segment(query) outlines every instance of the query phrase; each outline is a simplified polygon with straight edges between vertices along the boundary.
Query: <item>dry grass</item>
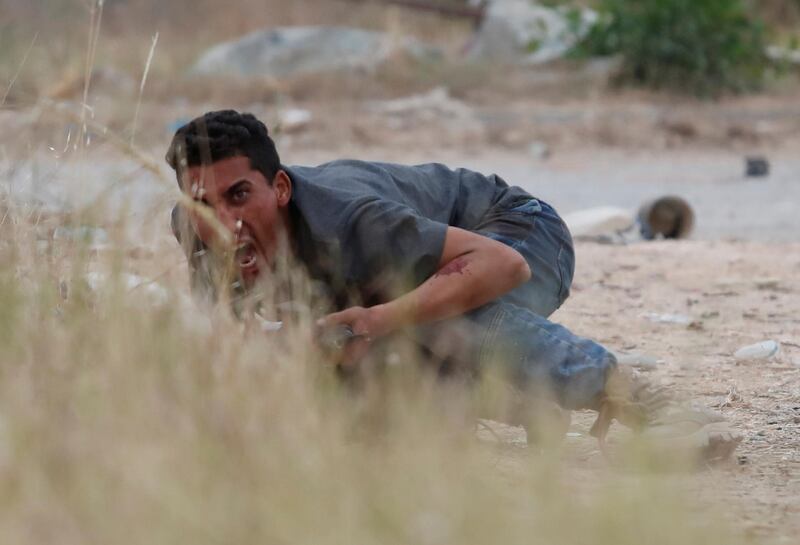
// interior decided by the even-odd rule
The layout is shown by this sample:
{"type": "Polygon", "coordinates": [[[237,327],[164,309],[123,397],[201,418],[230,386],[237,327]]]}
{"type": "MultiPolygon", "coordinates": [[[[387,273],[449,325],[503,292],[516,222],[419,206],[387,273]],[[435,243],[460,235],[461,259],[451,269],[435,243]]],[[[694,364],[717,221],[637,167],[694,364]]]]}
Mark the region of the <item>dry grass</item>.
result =
{"type": "Polygon", "coordinates": [[[83,244],[48,237],[61,218],[39,218],[7,206],[0,255],[0,541],[7,543],[221,543],[611,543],[735,543],[706,507],[699,517],[670,477],[636,462],[624,472],[586,469],[557,447],[544,452],[476,440],[470,418],[471,404],[461,389],[444,385],[406,359],[365,388],[354,390],[340,383],[310,343],[310,317],[279,336],[250,332],[223,315],[213,315],[207,324],[186,306],[183,270],[174,270],[158,279],[170,295],[164,304],[147,299],[148,290],[127,288],[121,275],[130,271],[152,275],[179,260],[175,246],[156,247],[146,259],[124,240],[122,225],[110,226],[111,248],[92,252],[83,244]],[[86,271],[107,271],[109,281],[93,291],[85,284],[86,271]]]}

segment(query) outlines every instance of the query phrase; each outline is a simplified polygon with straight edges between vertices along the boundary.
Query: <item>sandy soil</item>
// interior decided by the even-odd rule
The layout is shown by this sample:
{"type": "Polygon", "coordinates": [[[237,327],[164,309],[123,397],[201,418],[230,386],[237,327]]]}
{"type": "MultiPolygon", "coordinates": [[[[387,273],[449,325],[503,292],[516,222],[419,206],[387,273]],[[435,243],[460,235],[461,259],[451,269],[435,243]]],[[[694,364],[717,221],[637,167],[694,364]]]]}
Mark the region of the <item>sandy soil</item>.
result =
{"type": "MultiPolygon", "coordinates": [[[[744,439],[730,464],[685,478],[687,486],[701,497],[723,502],[730,520],[749,536],[759,539],[771,538],[789,544],[800,531],[800,313],[800,244],[683,241],[635,244],[624,248],[581,243],[578,247],[578,269],[572,298],[552,318],[600,341],[618,352],[654,356],[660,363],[646,371],[656,380],[685,392],[700,403],[720,410],[744,432],[744,439]],[[732,354],[743,346],[771,338],[781,343],[781,352],[770,361],[737,362],[732,354]],[[692,319],[689,325],[655,323],[642,316],[647,313],[682,314],[692,319]]],[[[590,421],[585,417],[576,417],[574,427],[584,434],[590,421]]],[[[579,444],[581,439],[567,439],[579,444]]]]}
{"type": "MultiPolygon", "coordinates": [[[[768,244],[748,242],[679,241],[615,246],[581,243],[577,247],[579,264],[572,296],[552,318],[585,335],[591,336],[625,357],[645,360],[647,365],[635,366],[652,380],[668,387],[678,395],[725,414],[745,436],[731,460],[693,472],[665,473],[662,478],[680,487],[698,511],[713,509],[748,540],[759,543],[795,543],[800,527],[800,318],[797,311],[800,306],[800,244],[768,244]],[[781,342],[781,351],[769,360],[738,362],[732,354],[742,346],[769,339],[781,342]],[[645,316],[650,313],[686,316],[689,324],[657,323],[645,316]]],[[[626,467],[604,456],[588,433],[596,413],[575,412],[565,442],[568,473],[585,482],[594,482],[607,471],[615,472],[615,478],[626,479],[632,475],[626,467]]],[[[522,429],[489,423],[506,446],[500,459],[510,473],[527,455],[522,429]]],[[[611,442],[621,443],[629,432],[618,425],[612,428],[611,442]]],[[[496,440],[495,436],[480,433],[485,440],[496,440]]]]}

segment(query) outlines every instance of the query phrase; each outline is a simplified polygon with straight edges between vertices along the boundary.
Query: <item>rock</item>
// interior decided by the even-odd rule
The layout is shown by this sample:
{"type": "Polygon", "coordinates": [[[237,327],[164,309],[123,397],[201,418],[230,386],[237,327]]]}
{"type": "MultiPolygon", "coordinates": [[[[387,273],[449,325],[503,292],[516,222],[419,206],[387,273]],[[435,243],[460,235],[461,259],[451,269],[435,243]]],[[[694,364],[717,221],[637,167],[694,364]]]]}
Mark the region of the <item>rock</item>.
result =
{"type": "Polygon", "coordinates": [[[745,157],[745,177],[765,177],[769,176],[770,168],[769,162],[765,157],[757,156],[745,157]]]}
{"type": "Polygon", "coordinates": [[[615,234],[633,227],[635,219],[633,214],[625,209],[605,206],[587,209],[565,214],[563,218],[574,237],[589,237],[615,234]]]}
{"type": "Polygon", "coordinates": [[[771,340],[767,340],[751,345],[745,346],[734,353],[734,358],[738,361],[765,361],[770,359],[777,355],[780,350],[780,345],[777,341],[771,340]]]}
{"type": "Polygon", "coordinates": [[[436,49],[410,38],[399,38],[389,34],[346,27],[302,26],[298,27],[282,27],[254,32],[238,40],[219,44],[204,52],[191,69],[191,73],[202,75],[228,75],[244,77],[268,77],[281,78],[304,74],[322,73],[358,69],[374,69],[398,53],[407,54],[418,60],[436,58],[441,54],[436,49]]]}
{"type": "Polygon", "coordinates": [[[800,49],[790,49],[778,46],[769,46],[766,50],[766,54],[769,59],[778,62],[782,62],[800,66],[800,49]]]}
{"type": "Polygon", "coordinates": [[[530,0],[491,0],[484,19],[468,51],[468,56],[473,59],[506,62],[536,64],[545,63],[562,57],[581,39],[585,36],[598,18],[597,12],[586,8],[562,7],[549,8],[530,0]]]}

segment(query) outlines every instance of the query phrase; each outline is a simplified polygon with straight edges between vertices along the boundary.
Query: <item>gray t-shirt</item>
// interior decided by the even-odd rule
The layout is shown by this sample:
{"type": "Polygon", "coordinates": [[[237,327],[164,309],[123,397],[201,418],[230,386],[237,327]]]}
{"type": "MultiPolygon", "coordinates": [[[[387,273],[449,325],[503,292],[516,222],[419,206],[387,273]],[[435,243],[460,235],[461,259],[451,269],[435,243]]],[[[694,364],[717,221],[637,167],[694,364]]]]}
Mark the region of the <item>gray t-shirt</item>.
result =
{"type": "Polygon", "coordinates": [[[349,160],[340,160],[314,167],[284,167],[294,186],[290,214],[293,222],[296,251],[313,276],[324,280],[337,293],[347,291],[351,296],[355,293],[364,302],[375,302],[386,297],[387,292],[405,291],[418,285],[435,273],[442,254],[446,230],[449,225],[475,232],[500,210],[506,210],[530,198],[530,194],[517,187],[510,187],[497,175],[486,176],[466,169],[452,170],[441,164],[410,166],[349,160]]]}

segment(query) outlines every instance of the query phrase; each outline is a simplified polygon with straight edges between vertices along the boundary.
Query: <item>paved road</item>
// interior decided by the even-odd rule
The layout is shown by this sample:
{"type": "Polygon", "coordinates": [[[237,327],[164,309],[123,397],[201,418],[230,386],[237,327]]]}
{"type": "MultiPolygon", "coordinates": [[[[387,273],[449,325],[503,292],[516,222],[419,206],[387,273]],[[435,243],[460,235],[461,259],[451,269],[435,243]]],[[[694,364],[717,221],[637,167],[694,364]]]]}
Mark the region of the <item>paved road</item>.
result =
{"type": "Polygon", "coordinates": [[[466,166],[486,173],[495,172],[512,184],[521,186],[550,203],[563,213],[599,206],[615,206],[636,209],[644,202],[658,196],[672,194],[681,196],[690,202],[698,216],[693,238],[707,240],[730,238],[765,241],[800,241],[800,153],[792,155],[786,152],[770,157],[772,172],[767,178],[744,178],[744,157],[722,151],[644,152],[630,153],[614,150],[557,154],[547,161],[536,161],[521,155],[487,152],[479,156],[463,157],[452,155],[438,158],[425,153],[403,157],[407,162],[441,161],[453,166],[466,166]]]}

